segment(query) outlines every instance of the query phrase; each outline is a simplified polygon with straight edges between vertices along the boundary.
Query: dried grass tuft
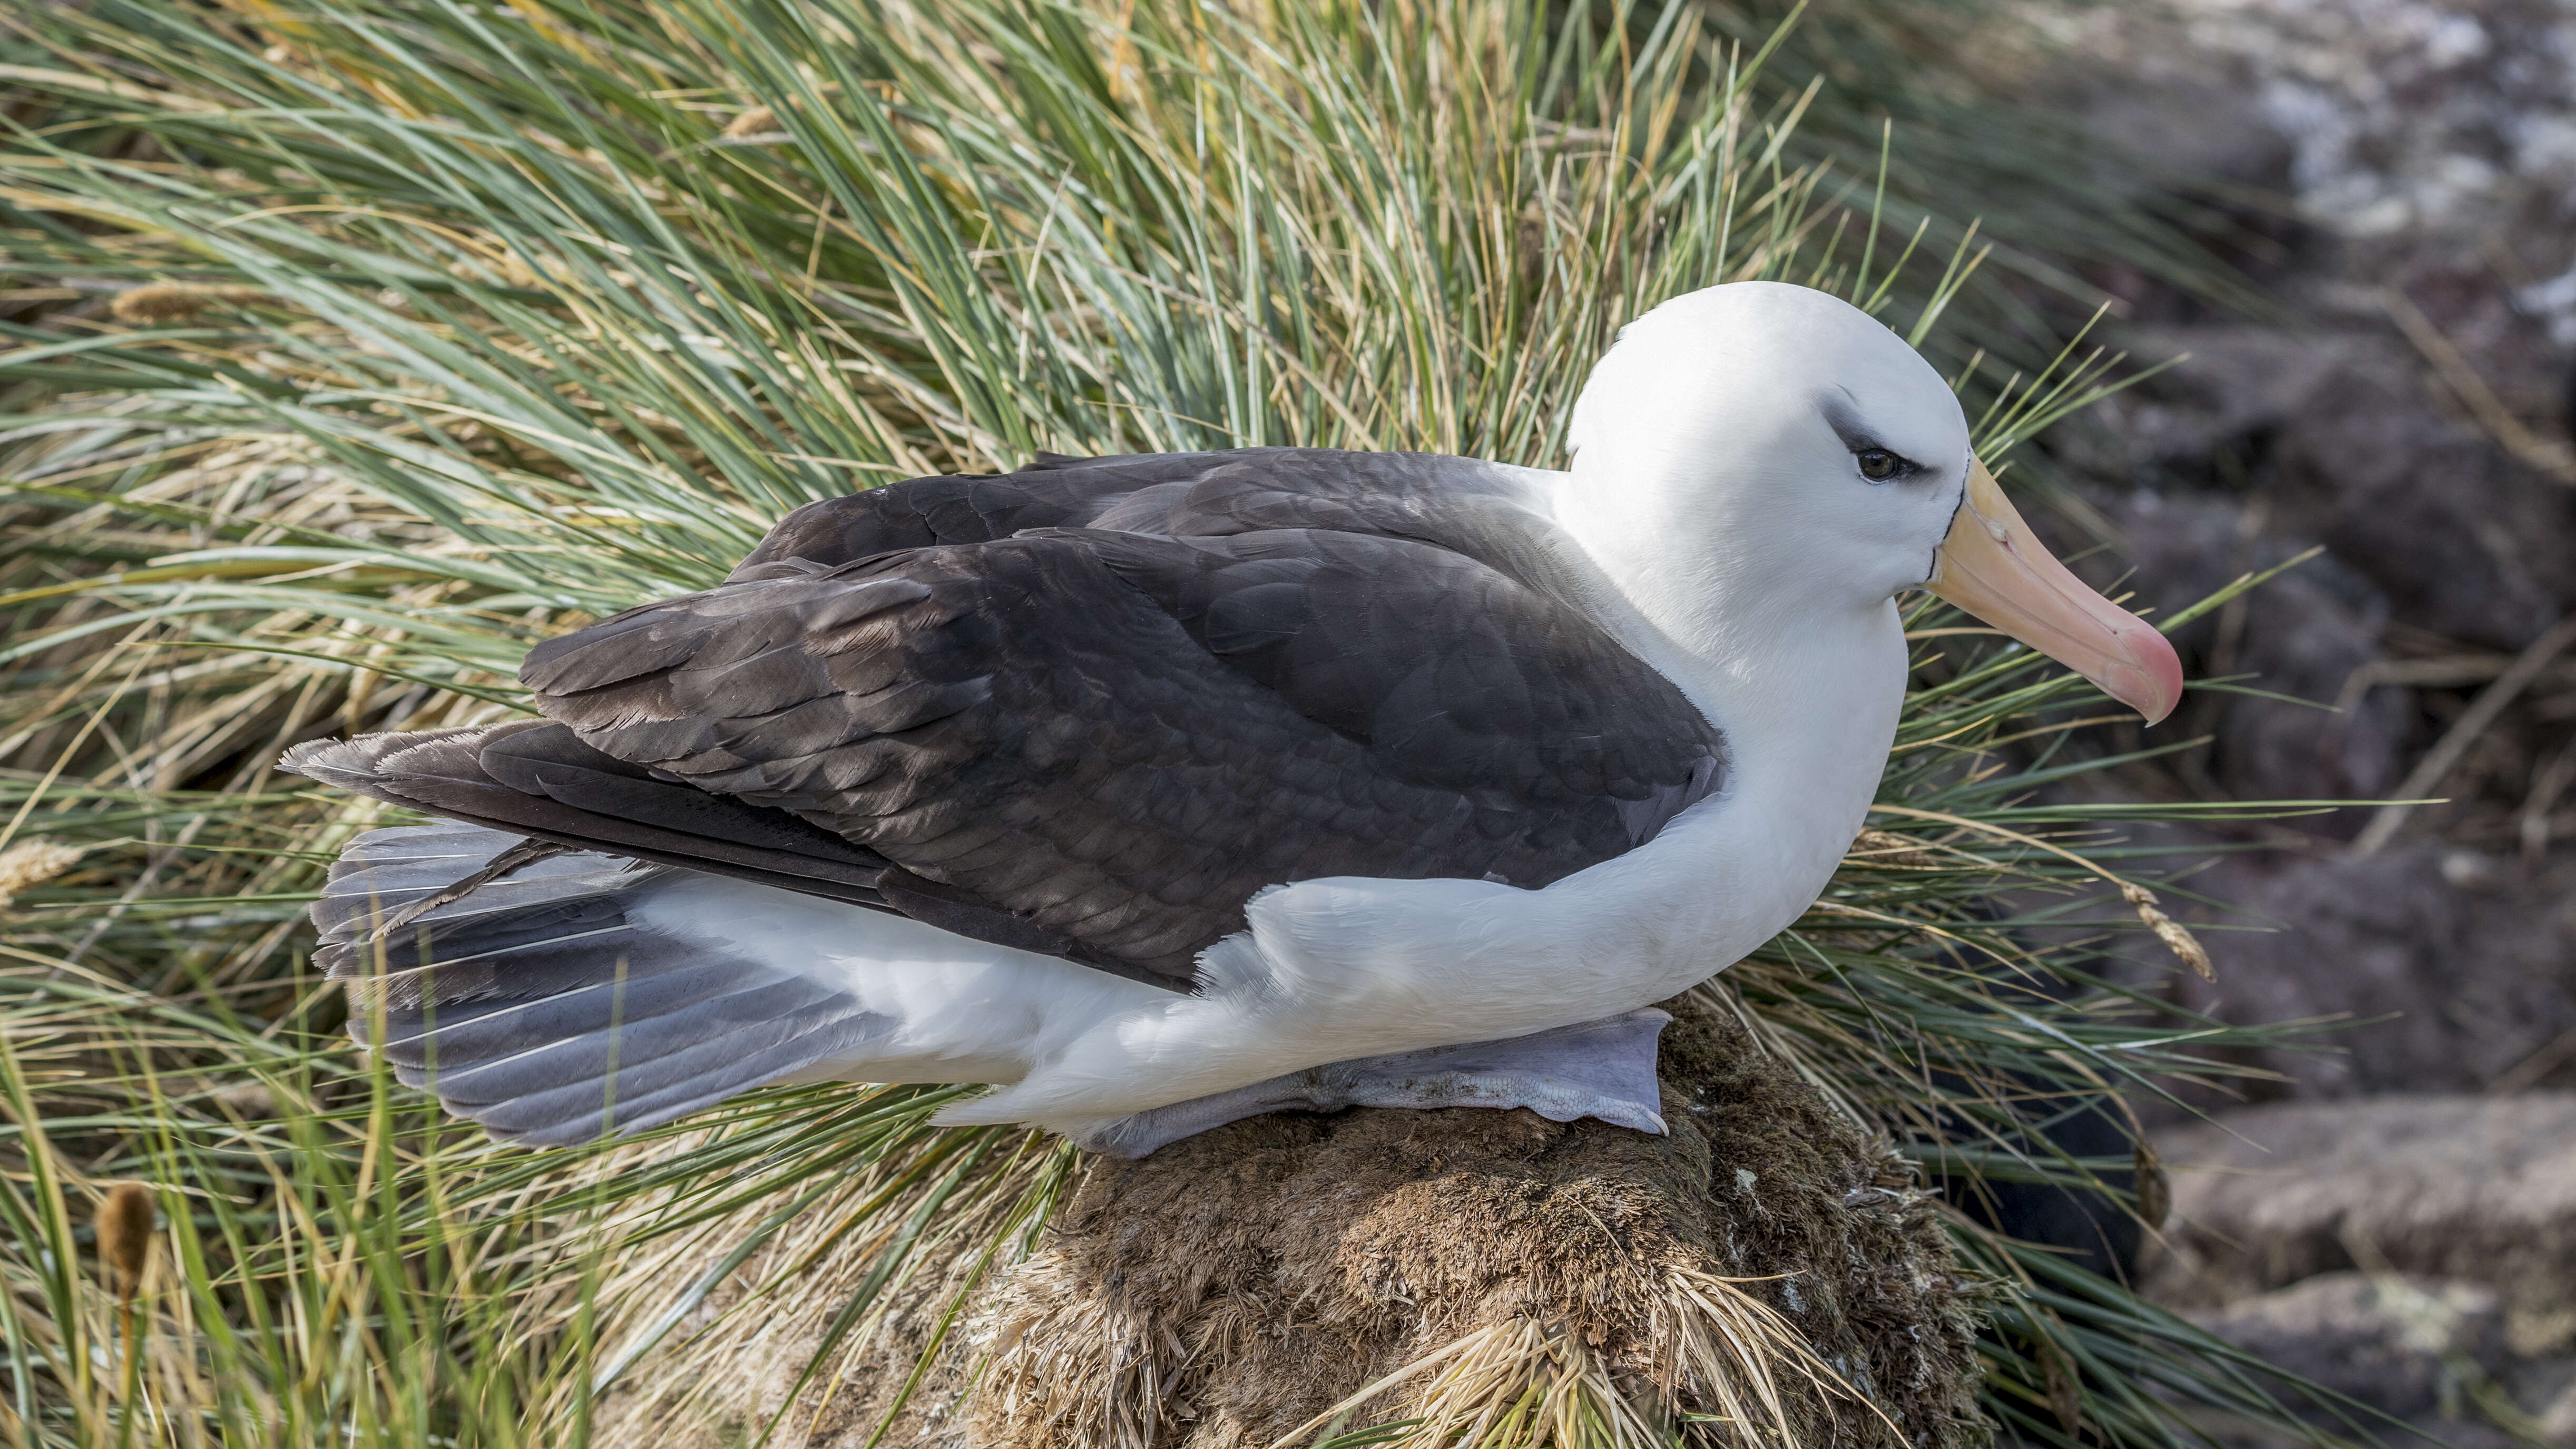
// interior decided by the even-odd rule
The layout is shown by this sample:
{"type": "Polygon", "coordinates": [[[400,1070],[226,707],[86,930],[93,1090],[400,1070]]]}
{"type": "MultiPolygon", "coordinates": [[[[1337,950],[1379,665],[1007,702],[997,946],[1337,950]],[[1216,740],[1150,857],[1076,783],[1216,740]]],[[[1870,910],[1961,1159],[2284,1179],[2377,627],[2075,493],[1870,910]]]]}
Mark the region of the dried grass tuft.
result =
{"type": "MultiPolygon", "coordinates": [[[[1381,1393],[1437,1368],[1437,1376],[1408,1397],[1409,1423],[1385,1443],[1403,1446],[1461,1444],[1500,1446],[1597,1443],[1642,1449],[1665,1442],[1654,1425],[1640,1416],[1581,1340],[1525,1319],[1481,1329],[1398,1370],[1275,1442],[1269,1449],[1288,1449],[1331,1421],[1341,1421],[1381,1393]]],[[[1784,1436],[1790,1431],[1783,1417],[1776,1429],[1784,1436]]]]}
{"type": "Polygon", "coordinates": [[[165,282],[148,284],[118,293],[111,303],[111,313],[119,322],[138,326],[187,321],[214,307],[252,304],[270,300],[270,295],[258,287],[165,282]]]}
{"type": "Polygon", "coordinates": [[[1909,869],[1930,869],[1939,867],[1939,859],[1913,838],[1885,830],[1865,829],[1859,833],[1847,854],[1848,858],[1871,865],[1909,869]]]}
{"type": "Polygon", "coordinates": [[[1782,1392],[1781,1378],[1870,1412],[1876,1408],[1816,1355],[1786,1318],[1733,1280],[1676,1268],[1650,1328],[1653,1358],[1709,1407],[1683,1411],[1668,1403],[1638,1404],[1584,1338],[1525,1317],[1481,1328],[1389,1373],[1272,1443],[1267,1449],[1287,1449],[1332,1424],[1345,1423],[1390,1391],[1400,1391],[1403,1417],[1397,1436],[1374,1441],[1399,1446],[1598,1446],[1602,1449],[1666,1449],[1675,1424],[1724,1425],[1724,1433],[1756,1442],[1797,1443],[1803,1426],[1782,1392]]]}
{"type": "Polygon", "coordinates": [[[78,861],[85,852],[83,848],[48,840],[36,839],[21,842],[0,852],[0,908],[10,907],[18,893],[57,878],[78,861]]]}
{"type": "Polygon", "coordinates": [[[2150,1231],[2162,1230],[2169,1218],[2172,1204],[2171,1179],[2158,1154],[2148,1140],[2140,1138],[2133,1148],[2133,1178],[2137,1217],[2142,1226],[2150,1231]]]}
{"type": "MultiPolygon", "coordinates": [[[[1056,1200],[1072,1153],[1054,1139],[1013,1129],[976,1129],[931,1158],[945,1170],[925,1172],[917,1159],[849,1172],[784,1223],[775,1197],[750,1193],[724,1216],[672,1235],[636,1241],[605,1270],[599,1297],[615,1305],[600,1333],[611,1361],[627,1367],[598,1411],[596,1443],[659,1449],[730,1444],[773,1431],[781,1444],[863,1444],[896,1420],[914,1428],[943,1421],[953,1395],[915,1390],[914,1361],[953,1336],[968,1297],[1015,1256],[1025,1255],[1032,1217],[1056,1200]],[[720,1284],[704,1281],[710,1243],[758,1243],[720,1284]],[[895,1242],[882,1233],[888,1221],[908,1225],[895,1242]]],[[[593,1169],[604,1175],[650,1172],[705,1148],[701,1134],[684,1134],[626,1150],[593,1169]]],[[[620,1213],[629,1233],[665,1210],[690,1215],[686,1197],[620,1213]]],[[[921,1442],[917,1435],[888,1437],[889,1444],[921,1442]]]]}
{"type": "Polygon", "coordinates": [[[738,139],[773,132],[778,129],[778,118],[774,109],[766,105],[755,105],[737,114],[723,129],[722,135],[727,139],[738,139]]]}

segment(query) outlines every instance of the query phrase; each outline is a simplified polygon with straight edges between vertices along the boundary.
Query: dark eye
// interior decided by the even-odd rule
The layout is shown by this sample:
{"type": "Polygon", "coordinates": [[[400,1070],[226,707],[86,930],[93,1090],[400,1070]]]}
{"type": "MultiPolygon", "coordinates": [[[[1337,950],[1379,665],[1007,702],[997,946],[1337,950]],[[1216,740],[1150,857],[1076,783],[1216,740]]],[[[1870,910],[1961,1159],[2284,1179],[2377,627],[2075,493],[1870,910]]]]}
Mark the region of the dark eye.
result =
{"type": "Polygon", "coordinates": [[[1871,448],[1858,451],[1854,456],[1864,478],[1874,482],[1887,480],[1896,476],[1903,468],[1903,460],[1891,452],[1884,449],[1871,448]]]}

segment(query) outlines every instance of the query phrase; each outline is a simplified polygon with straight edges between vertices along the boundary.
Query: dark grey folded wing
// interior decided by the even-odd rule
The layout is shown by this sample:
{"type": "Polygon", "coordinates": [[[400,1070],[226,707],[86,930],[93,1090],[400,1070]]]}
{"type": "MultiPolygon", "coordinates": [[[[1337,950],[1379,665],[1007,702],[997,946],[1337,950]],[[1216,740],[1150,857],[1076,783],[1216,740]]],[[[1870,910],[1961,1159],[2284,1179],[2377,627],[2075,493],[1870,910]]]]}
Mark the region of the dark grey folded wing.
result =
{"type": "Polygon", "coordinates": [[[874,907],[885,904],[878,888],[890,862],[870,849],[787,814],[669,782],[584,744],[564,726],[540,719],[496,725],[310,742],[292,749],[279,761],[282,769],[381,800],[576,848],[716,873],[874,907]]]}
{"type": "MultiPolygon", "coordinates": [[[[1036,953],[1062,955],[1157,986],[1185,990],[1190,982],[1090,951],[1081,943],[962,891],[902,869],[874,850],[778,809],[661,778],[589,746],[561,723],[537,721],[307,743],[287,752],[280,768],[383,800],[564,847],[706,872],[901,914],[962,935],[1036,953]]],[[[458,892],[490,889],[476,879],[451,880],[458,892]]]]}
{"type": "Polygon", "coordinates": [[[1589,621],[1554,568],[1559,546],[1496,469],[1456,459],[1261,450],[1051,463],[999,479],[926,479],[798,511],[725,587],[632,611],[536,648],[522,671],[544,711],[647,779],[786,814],[880,856],[958,915],[1061,938],[1074,958],[1185,980],[1197,951],[1242,926],[1244,902],[1263,886],[1327,876],[1494,878],[1535,887],[1628,851],[1717,784],[1723,746],[1715,730],[1676,688],[1589,621]]]}
{"type": "Polygon", "coordinates": [[[352,987],[351,1034],[381,1051],[405,1084],[429,1087],[447,1108],[507,1138],[539,1145],[565,1145],[660,1124],[818,1063],[851,1060],[896,1026],[830,986],[767,963],[656,933],[636,920],[636,911],[685,876],[606,855],[569,852],[534,861],[434,909],[415,911],[523,842],[517,835],[459,823],[377,830],[358,838],[335,865],[313,914],[323,936],[316,963],[352,987]]]}
{"type": "Polygon", "coordinates": [[[1042,453],[1030,467],[1013,474],[924,477],[802,506],[783,517],[736,569],[735,578],[764,565],[794,559],[830,567],[901,550],[951,544],[988,542],[1034,528],[1093,525],[1104,512],[1143,495],[1149,499],[1177,484],[1188,486],[1229,461],[1291,450],[1247,450],[1228,453],[1162,454],[1083,460],[1042,453]]]}

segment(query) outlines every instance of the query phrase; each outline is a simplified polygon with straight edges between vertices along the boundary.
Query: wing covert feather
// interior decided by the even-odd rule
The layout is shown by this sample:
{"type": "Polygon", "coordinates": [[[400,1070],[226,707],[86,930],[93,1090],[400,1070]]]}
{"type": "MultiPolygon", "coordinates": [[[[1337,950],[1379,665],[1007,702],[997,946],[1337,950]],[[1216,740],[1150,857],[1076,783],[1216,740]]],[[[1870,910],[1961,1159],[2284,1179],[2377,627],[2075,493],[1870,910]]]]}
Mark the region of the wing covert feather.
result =
{"type": "Polygon", "coordinates": [[[599,750],[664,780],[791,813],[884,856],[960,910],[981,908],[1080,943],[1076,956],[1187,978],[1196,952],[1243,925],[1243,903],[1263,886],[1325,876],[1496,878],[1533,888],[1631,849],[1718,784],[1723,741],[1677,689],[1589,621],[1547,571],[1551,542],[1484,465],[1415,456],[1257,450],[1233,454],[1057,461],[1005,478],[920,480],[798,510],[723,587],[637,609],[537,647],[522,672],[544,711],[599,750]]]}

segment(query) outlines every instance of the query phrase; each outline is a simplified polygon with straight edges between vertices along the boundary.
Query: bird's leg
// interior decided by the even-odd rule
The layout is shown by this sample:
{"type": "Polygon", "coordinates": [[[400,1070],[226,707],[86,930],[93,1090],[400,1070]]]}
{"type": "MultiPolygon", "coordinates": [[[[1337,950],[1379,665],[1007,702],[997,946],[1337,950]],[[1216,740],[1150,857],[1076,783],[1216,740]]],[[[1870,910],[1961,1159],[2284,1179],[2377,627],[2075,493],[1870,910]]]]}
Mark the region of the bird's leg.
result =
{"type": "Polygon", "coordinates": [[[1224,1092],[1154,1108],[1076,1135],[1077,1146],[1112,1156],[1138,1159],[1169,1143],[1239,1119],[1279,1110],[1334,1111],[1353,1106],[1413,1108],[1459,1107],[1526,1108],[1560,1123],[1588,1116],[1651,1134],[1664,1133],[1656,1066],[1657,1039],[1670,1014],[1650,1008],[1510,1039],[1448,1046],[1327,1064],[1224,1092]]]}

